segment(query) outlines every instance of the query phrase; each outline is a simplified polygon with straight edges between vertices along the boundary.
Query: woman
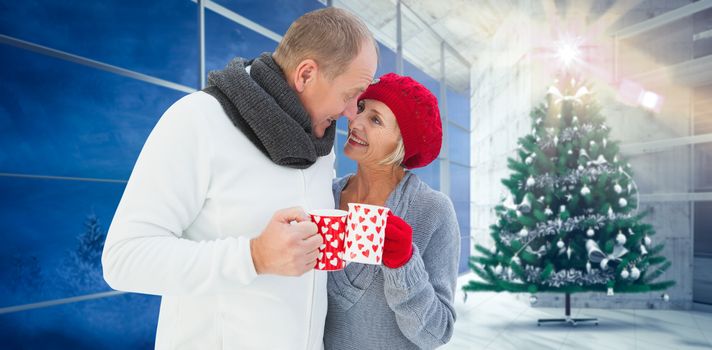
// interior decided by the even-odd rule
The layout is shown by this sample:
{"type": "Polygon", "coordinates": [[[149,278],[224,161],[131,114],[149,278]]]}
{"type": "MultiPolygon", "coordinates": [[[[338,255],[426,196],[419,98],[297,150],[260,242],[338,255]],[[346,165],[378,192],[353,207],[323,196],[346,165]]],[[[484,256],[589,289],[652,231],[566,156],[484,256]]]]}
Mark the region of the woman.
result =
{"type": "Polygon", "coordinates": [[[387,220],[382,265],[348,264],[344,270],[329,273],[328,283],[329,301],[324,340],[326,349],[390,349],[433,348],[445,344],[451,338],[455,317],[453,299],[456,282],[459,253],[459,231],[452,203],[447,196],[432,189],[407,170],[426,166],[438,157],[442,141],[442,128],[436,98],[422,85],[410,78],[388,73],[370,86],[359,98],[359,114],[349,125],[349,138],[344,148],[345,155],[358,163],[357,173],[334,180],[333,190],[337,206],[345,211],[349,202],[373,204],[391,208],[392,215],[387,220]]]}

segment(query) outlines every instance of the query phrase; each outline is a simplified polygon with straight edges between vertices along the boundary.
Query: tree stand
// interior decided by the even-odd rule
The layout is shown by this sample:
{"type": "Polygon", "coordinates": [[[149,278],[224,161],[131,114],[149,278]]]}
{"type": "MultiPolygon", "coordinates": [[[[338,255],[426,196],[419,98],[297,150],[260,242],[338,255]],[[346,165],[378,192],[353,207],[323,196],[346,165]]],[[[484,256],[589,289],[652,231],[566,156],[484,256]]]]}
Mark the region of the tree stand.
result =
{"type": "Polygon", "coordinates": [[[570,293],[565,293],[565,314],[566,318],[546,319],[538,319],[537,326],[541,326],[541,324],[556,323],[564,323],[569,324],[575,327],[577,324],[582,323],[594,322],[596,326],[600,325],[597,318],[571,318],[570,301],[570,293]]]}

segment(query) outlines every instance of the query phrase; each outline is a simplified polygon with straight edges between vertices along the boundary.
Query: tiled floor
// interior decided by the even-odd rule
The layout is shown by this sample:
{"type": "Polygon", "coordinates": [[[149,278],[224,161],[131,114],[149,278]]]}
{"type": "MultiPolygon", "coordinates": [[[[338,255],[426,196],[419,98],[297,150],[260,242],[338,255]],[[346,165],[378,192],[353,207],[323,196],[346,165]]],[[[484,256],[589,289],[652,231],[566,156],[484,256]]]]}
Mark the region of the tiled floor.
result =
{"type": "MultiPolygon", "coordinates": [[[[662,349],[678,350],[691,349],[712,349],[712,313],[693,311],[572,309],[572,316],[577,317],[597,317],[600,321],[599,326],[581,325],[574,327],[566,325],[550,325],[537,327],[536,320],[540,318],[562,317],[563,309],[533,308],[508,293],[469,293],[467,302],[463,302],[463,292],[459,290],[456,299],[457,319],[453,338],[443,349],[489,349],[496,350],[519,349],[525,350],[546,349],[593,349],[597,350],[662,349]]],[[[462,276],[460,282],[468,281],[472,276],[462,276]]]]}

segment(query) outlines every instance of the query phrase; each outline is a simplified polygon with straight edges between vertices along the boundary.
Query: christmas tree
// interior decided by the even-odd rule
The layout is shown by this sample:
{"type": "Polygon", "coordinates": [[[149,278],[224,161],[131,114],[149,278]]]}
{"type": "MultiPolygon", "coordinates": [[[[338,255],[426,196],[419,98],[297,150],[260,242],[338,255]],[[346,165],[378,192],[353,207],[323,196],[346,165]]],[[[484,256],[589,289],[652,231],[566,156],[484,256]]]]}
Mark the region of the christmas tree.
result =
{"type": "Polygon", "coordinates": [[[494,245],[491,250],[477,244],[475,256],[470,257],[469,266],[482,279],[470,282],[463,287],[464,291],[554,292],[567,294],[567,316],[569,316],[569,294],[588,291],[614,293],[641,292],[663,290],[673,285],[672,281],[654,282],[671,264],[660,254],[664,245],[655,243],[653,226],[641,222],[647,212],[638,212],[638,194],[630,166],[620,154],[618,142],[609,140],[609,130],[589,86],[571,77],[555,82],[549,89],[545,100],[531,112],[532,133],[520,138],[516,157],[507,159],[512,176],[501,181],[511,193],[495,208],[497,222],[490,227],[494,245]]]}

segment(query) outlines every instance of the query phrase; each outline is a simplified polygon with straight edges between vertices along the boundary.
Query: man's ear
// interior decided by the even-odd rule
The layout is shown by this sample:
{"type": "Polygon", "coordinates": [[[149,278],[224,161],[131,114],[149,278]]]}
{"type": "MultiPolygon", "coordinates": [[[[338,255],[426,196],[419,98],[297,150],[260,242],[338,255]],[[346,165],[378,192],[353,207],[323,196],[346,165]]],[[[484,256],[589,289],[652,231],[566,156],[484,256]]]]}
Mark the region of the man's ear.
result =
{"type": "Polygon", "coordinates": [[[296,91],[300,93],[303,92],[308,84],[313,84],[317,77],[318,69],[318,65],[314,60],[310,59],[306,59],[299,63],[295,70],[294,78],[294,84],[296,91]]]}

